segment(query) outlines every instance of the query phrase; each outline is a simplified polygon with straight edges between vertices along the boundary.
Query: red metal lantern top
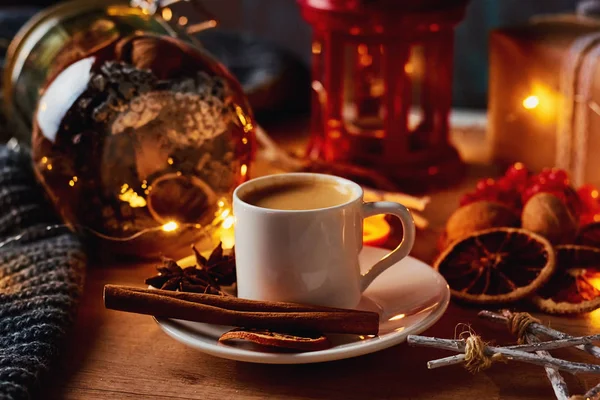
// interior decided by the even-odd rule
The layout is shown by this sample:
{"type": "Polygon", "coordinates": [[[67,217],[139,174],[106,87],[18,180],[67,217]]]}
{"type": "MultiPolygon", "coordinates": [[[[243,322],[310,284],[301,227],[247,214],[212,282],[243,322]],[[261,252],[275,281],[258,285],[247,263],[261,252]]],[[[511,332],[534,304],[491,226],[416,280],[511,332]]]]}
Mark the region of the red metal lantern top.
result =
{"type": "Polygon", "coordinates": [[[451,181],[453,176],[459,176],[462,164],[456,152],[448,141],[448,118],[451,105],[454,27],[464,16],[468,0],[297,0],[304,18],[314,29],[312,71],[314,95],[312,110],[312,134],[307,155],[331,162],[353,163],[372,169],[403,185],[402,190],[412,190],[428,178],[443,182],[451,181]],[[420,115],[420,121],[413,123],[415,113],[420,115]]]}
{"type": "Polygon", "coordinates": [[[453,26],[464,18],[465,6],[468,0],[417,0],[409,1],[387,0],[297,0],[301,7],[303,17],[317,29],[344,31],[352,30],[352,34],[361,35],[376,34],[396,34],[402,32],[430,31],[430,24],[447,25],[453,26]]]}

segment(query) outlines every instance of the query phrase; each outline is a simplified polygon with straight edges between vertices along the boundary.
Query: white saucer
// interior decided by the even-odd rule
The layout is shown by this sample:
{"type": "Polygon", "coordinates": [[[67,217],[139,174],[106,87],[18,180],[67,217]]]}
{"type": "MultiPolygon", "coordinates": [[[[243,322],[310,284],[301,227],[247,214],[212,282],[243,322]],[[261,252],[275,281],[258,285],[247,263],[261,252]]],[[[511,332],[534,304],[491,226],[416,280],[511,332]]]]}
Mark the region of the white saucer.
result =
{"type": "MultiPolygon", "coordinates": [[[[221,335],[233,327],[169,319],[156,318],[157,323],[171,337],[189,346],[214,356],[240,361],[270,364],[297,364],[321,362],[343,359],[375,352],[404,342],[408,335],[421,333],[438,321],[447,308],[450,298],[449,288],[443,277],[428,265],[411,257],[407,257],[380,275],[365,292],[358,308],[378,311],[381,317],[379,337],[367,337],[352,335],[328,335],[334,346],[326,350],[301,353],[268,352],[245,343],[234,346],[221,344],[217,341],[221,335]]],[[[371,247],[365,247],[360,255],[360,264],[365,271],[390,250],[371,247]]],[[[194,265],[194,258],[187,258],[179,262],[183,266],[194,265]]]]}

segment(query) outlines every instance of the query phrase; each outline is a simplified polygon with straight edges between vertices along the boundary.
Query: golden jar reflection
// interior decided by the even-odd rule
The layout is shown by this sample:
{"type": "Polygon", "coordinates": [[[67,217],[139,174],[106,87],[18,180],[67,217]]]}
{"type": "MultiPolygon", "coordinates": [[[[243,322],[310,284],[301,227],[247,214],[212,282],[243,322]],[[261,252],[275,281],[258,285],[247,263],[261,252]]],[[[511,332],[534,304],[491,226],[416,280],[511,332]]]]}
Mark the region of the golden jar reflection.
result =
{"type": "MultiPolygon", "coordinates": [[[[39,82],[37,106],[31,120],[33,161],[36,174],[64,219],[70,226],[110,245],[114,252],[153,257],[170,247],[189,245],[200,236],[210,236],[228,217],[232,190],[247,178],[254,143],[252,115],[240,86],[226,69],[189,40],[174,37],[162,22],[128,6],[111,6],[81,10],[49,29],[35,45],[30,53],[12,55],[24,59],[22,71],[12,76],[27,77],[29,64],[39,69],[40,56],[52,60],[42,68],[45,77],[39,82]]],[[[15,89],[19,89],[19,79],[12,79],[15,89]]]]}

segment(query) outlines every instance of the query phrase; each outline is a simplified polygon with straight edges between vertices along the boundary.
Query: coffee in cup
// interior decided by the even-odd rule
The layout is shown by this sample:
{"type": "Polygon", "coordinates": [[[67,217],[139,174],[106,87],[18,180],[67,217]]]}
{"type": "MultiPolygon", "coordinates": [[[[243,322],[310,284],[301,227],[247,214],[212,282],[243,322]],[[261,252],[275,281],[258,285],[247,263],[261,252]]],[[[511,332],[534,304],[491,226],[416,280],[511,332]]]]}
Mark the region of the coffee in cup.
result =
{"type": "Polygon", "coordinates": [[[353,194],[351,190],[344,186],[329,182],[323,181],[310,181],[297,181],[283,182],[269,186],[259,188],[244,195],[242,200],[252,205],[263,208],[279,210],[312,210],[331,207],[348,202],[352,198],[353,194]]]}

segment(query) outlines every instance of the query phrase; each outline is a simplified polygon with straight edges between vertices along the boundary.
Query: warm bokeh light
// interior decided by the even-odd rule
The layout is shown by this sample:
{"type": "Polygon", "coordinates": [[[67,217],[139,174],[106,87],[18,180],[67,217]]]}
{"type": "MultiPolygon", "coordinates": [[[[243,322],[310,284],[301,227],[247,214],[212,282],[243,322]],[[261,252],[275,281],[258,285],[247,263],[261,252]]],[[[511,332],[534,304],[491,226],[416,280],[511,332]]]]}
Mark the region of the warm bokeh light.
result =
{"type": "Polygon", "coordinates": [[[383,245],[389,237],[391,230],[390,226],[385,219],[384,215],[377,215],[365,219],[363,227],[363,241],[364,245],[379,246],[383,245]]]}
{"type": "Polygon", "coordinates": [[[234,226],[235,219],[233,216],[228,216],[224,221],[222,225],[223,228],[225,229],[229,229],[234,226]]]}
{"type": "Polygon", "coordinates": [[[187,25],[188,21],[188,18],[184,16],[183,16],[181,17],[180,17],[178,21],[179,25],[183,26],[187,25]]]}
{"type": "Polygon", "coordinates": [[[250,119],[244,112],[242,108],[236,105],[235,109],[236,113],[245,133],[249,132],[253,129],[253,125],[250,119]]]}
{"type": "Polygon", "coordinates": [[[593,330],[598,330],[600,327],[600,309],[597,309],[587,314],[587,319],[588,317],[591,324],[591,327],[595,329],[593,330]]]}
{"type": "Polygon", "coordinates": [[[588,275],[587,280],[595,289],[600,290],[600,275],[592,275],[594,276],[589,276],[588,275]]]}
{"type": "Polygon", "coordinates": [[[389,321],[396,321],[404,318],[407,316],[404,314],[399,314],[394,316],[390,318],[389,317],[389,321]]]}
{"type": "Polygon", "coordinates": [[[315,54],[321,54],[322,48],[322,46],[320,42],[313,42],[312,47],[312,53],[315,54]]]}
{"type": "Polygon", "coordinates": [[[522,103],[524,108],[529,110],[534,109],[538,107],[540,103],[538,96],[532,95],[531,95],[524,99],[522,103]]]}
{"type": "Polygon", "coordinates": [[[240,171],[242,176],[246,176],[247,172],[247,165],[245,164],[244,163],[241,167],[241,171],[240,171]]]}
{"type": "Polygon", "coordinates": [[[178,229],[179,226],[177,222],[173,221],[171,221],[166,223],[162,226],[162,230],[166,232],[172,232],[178,229]]]}
{"type": "Polygon", "coordinates": [[[145,207],[147,204],[146,200],[135,192],[132,188],[125,188],[124,192],[122,187],[121,195],[120,193],[118,197],[121,201],[129,203],[130,207],[134,208],[138,208],[145,207]]]}
{"type": "Polygon", "coordinates": [[[167,7],[162,10],[162,16],[164,20],[169,21],[172,19],[173,14],[171,9],[167,7]]]}

